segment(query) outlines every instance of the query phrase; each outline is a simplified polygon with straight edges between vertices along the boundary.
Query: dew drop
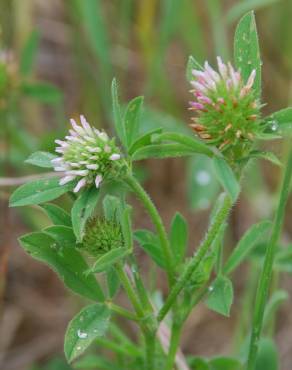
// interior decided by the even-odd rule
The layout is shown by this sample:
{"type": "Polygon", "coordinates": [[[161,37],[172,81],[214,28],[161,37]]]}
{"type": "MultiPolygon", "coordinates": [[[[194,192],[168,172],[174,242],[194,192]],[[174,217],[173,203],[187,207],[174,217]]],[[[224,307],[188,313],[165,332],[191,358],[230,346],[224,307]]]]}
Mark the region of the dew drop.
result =
{"type": "Polygon", "coordinates": [[[213,288],[215,287],[211,286],[207,289],[211,292],[215,289],[213,288]]]}
{"type": "Polygon", "coordinates": [[[78,328],[77,334],[78,338],[82,339],[86,339],[88,337],[88,333],[84,332],[83,332],[79,329],[78,328]]]}
{"type": "Polygon", "coordinates": [[[271,124],[271,130],[273,131],[277,131],[278,127],[278,125],[276,121],[272,121],[271,124]]]}
{"type": "Polygon", "coordinates": [[[203,170],[201,170],[196,174],[195,179],[198,184],[202,186],[207,185],[209,184],[211,180],[211,176],[210,175],[207,171],[203,170]]]}
{"type": "Polygon", "coordinates": [[[81,350],[81,346],[77,346],[77,348],[76,348],[78,351],[81,350]]]}

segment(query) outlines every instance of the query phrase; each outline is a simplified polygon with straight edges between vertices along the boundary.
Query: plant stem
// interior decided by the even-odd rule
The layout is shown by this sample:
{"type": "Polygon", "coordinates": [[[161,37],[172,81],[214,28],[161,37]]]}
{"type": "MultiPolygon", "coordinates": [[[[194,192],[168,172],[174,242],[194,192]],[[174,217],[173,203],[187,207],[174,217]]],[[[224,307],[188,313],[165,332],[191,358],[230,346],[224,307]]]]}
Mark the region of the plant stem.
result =
{"type": "Polygon", "coordinates": [[[156,325],[153,325],[153,321],[151,321],[151,316],[147,321],[148,312],[144,312],[144,309],[139,299],[139,297],[136,293],[133,287],[131,282],[128,277],[123,268],[121,264],[117,264],[116,269],[120,279],[129,298],[135,310],[140,321],[140,326],[143,332],[145,338],[146,350],[145,357],[146,370],[153,370],[155,361],[155,339],[156,325]]]}
{"type": "Polygon", "coordinates": [[[150,312],[153,312],[153,308],[149,299],[147,290],[146,289],[140,274],[138,266],[135,258],[132,254],[130,257],[132,272],[135,284],[139,297],[144,308],[150,312]]]}
{"type": "Polygon", "coordinates": [[[116,264],[116,270],[126,292],[137,314],[137,315],[140,319],[144,318],[144,313],[143,308],[140,303],[139,299],[129,279],[123,268],[120,264],[116,264]]]}
{"type": "Polygon", "coordinates": [[[182,324],[179,320],[179,323],[178,323],[174,321],[172,325],[172,329],[171,333],[170,344],[166,361],[165,370],[172,370],[174,365],[176,355],[177,351],[180,341],[181,332],[182,328],[182,324]]]}
{"type": "Polygon", "coordinates": [[[214,218],[212,223],[207,232],[205,238],[199,247],[197,253],[195,254],[187,265],[181,276],[173,287],[166,301],[161,309],[158,314],[158,321],[162,321],[175,301],[178,295],[192,275],[196,271],[209,249],[217,235],[220,229],[222,224],[226,219],[232,206],[232,202],[229,196],[225,194],[225,197],[222,205],[214,218]]]}
{"type": "Polygon", "coordinates": [[[155,333],[150,333],[152,334],[145,335],[145,343],[146,347],[145,360],[145,370],[154,370],[155,368],[155,343],[156,345],[155,341],[156,337],[155,338],[155,333]]]}
{"type": "Polygon", "coordinates": [[[130,320],[135,321],[139,321],[139,320],[138,316],[124,308],[109,301],[109,302],[106,303],[109,309],[114,312],[124,317],[129,319],[130,320]]]}
{"type": "Polygon", "coordinates": [[[292,149],[289,155],[288,161],[283,180],[281,190],[278,206],[274,220],[270,241],[267,247],[263,268],[260,277],[256,296],[255,307],[249,351],[247,370],[254,370],[256,361],[260,336],[263,322],[264,312],[269,290],[273,267],[273,263],[278,241],[281,233],[285,211],[285,206],[289,195],[292,170],[292,149]]]}
{"type": "Polygon", "coordinates": [[[143,204],[146,209],[151,217],[152,221],[155,226],[159,237],[165,260],[166,268],[170,287],[172,285],[174,277],[172,273],[172,254],[169,243],[168,237],[164,226],[160,216],[156,208],[148,194],[147,194],[143,188],[135,178],[129,173],[124,179],[143,204]]]}

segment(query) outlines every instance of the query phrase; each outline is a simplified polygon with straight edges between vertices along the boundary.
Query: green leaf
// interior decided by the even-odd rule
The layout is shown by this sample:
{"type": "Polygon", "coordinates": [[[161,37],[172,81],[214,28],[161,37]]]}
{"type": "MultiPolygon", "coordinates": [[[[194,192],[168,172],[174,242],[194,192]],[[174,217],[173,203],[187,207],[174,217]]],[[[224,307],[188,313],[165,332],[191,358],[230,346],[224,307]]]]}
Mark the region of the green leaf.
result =
{"type": "Polygon", "coordinates": [[[166,132],[161,134],[153,135],[153,137],[152,142],[155,143],[165,141],[170,141],[184,145],[189,148],[193,150],[194,154],[195,153],[205,154],[209,156],[213,156],[214,154],[210,147],[201,141],[186,135],[174,132],[166,132]]]}
{"type": "Polygon", "coordinates": [[[132,155],[132,159],[135,161],[140,160],[151,158],[166,158],[171,157],[190,156],[195,154],[192,148],[189,147],[181,144],[165,144],[157,145],[153,144],[155,145],[150,145],[143,147],[139,149],[132,155]]]}
{"type": "Polygon", "coordinates": [[[186,70],[186,77],[188,81],[190,81],[194,80],[194,76],[192,74],[192,70],[194,69],[199,70],[203,70],[203,67],[197,62],[193,56],[189,56],[189,57],[186,70]]]}
{"type": "Polygon", "coordinates": [[[72,223],[74,232],[76,236],[78,242],[81,242],[83,238],[87,219],[91,216],[94,210],[99,198],[99,190],[94,187],[86,189],[82,192],[74,203],[71,212],[72,223]]]}
{"type": "Polygon", "coordinates": [[[57,158],[57,156],[51,153],[42,151],[37,151],[29,156],[29,158],[25,160],[25,163],[28,163],[39,167],[46,168],[52,168],[54,167],[51,161],[56,158],[57,158]]]}
{"type": "Polygon", "coordinates": [[[173,218],[171,226],[170,235],[170,243],[173,253],[175,260],[175,264],[177,264],[181,263],[185,255],[187,249],[188,237],[188,226],[186,221],[181,214],[177,212],[173,218]]]}
{"type": "Polygon", "coordinates": [[[277,349],[273,339],[269,338],[262,338],[260,341],[259,345],[259,349],[256,361],[255,370],[279,370],[279,358],[277,349]]]}
{"type": "Polygon", "coordinates": [[[117,83],[116,79],[113,79],[112,84],[111,90],[112,92],[112,102],[113,106],[114,122],[116,132],[122,144],[126,147],[127,147],[126,131],[125,128],[122,118],[121,110],[118,97],[117,83]]]}
{"type": "Polygon", "coordinates": [[[34,30],[35,31],[32,31],[26,43],[25,44],[21,54],[20,63],[20,73],[22,76],[26,76],[32,72],[33,66],[35,59],[37,50],[39,43],[40,35],[38,31],[34,30]]]}
{"type": "Polygon", "coordinates": [[[258,38],[254,13],[253,10],[242,17],[237,27],[235,32],[234,45],[234,55],[236,67],[241,70],[241,74],[245,82],[247,81],[253,69],[257,70],[256,71],[256,76],[255,81],[253,87],[255,90],[257,95],[260,96],[261,94],[261,62],[258,38]]]}
{"type": "Polygon", "coordinates": [[[158,128],[150,131],[143,135],[142,135],[135,140],[129,149],[129,154],[131,155],[139,149],[145,146],[152,144],[152,137],[154,134],[158,134],[162,132],[162,128],[158,128]]]}
{"type": "Polygon", "coordinates": [[[139,129],[139,122],[141,114],[141,110],[143,105],[143,100],[145,99],[141,96],[137,97],[130,101],[127,107],[124,118],[124,125],[126,130],[127,148],[129,148],[136,139],[138,135],[139,129]]]}
{"type": "Polygon", "coordinates": [[[76,245],[76,240],[72,227],[65,226],[59,225],[54,225],[46,228],[42,230],[44,233],[52,237],[61,247],[70,248],[74,248],[76,245]]]}
{"type": "Polygon", "coordinates": [[[255,10],[270,5],[279,1],[280,0],[246,0],[238,3],[235,3],[235,5],[231,7],[227,13],[226,17],[227,23],[231,23],[250,10],[255,10]]]}
{"type": "Polygon", "coordinates": [[[209,289],[209,294],[206,301],[208,308],[225,316],[229,316],[231,307],[233,300],[233,286],[231,280],[225,276],[219,275],[209,289]]]}
{"type": "Polygon", "coordinates": [[[65,210],[58,206],[54,204],[50,203],[46,203],[39,206],[43,209],[44,209],[51,221],[56,225],[62,225],[71,227],[72,225],[71,218],[70,216],[65,210]]]}
{"type": "Polygon", "coordinates": [[[120,286],[120,282],[119,277],[114,268],[112,267],[110,267],[107,272],[107,276],[106,274],[107,280],[107,285],[110,298],[113,298],[116,294],[120,286]]]}
{"type": "Polygon", "coordinates": [[[255,151],[251,151],[251,152],[249,155],[250,158],[254,158],[263,159],[269,161],[274,164],[278,166],[282,166],[282,164],[281,162],[273,152],[265,151],[259,151],[253,150],[255,151]]]}
{"type": "Polygon", "coordinates": [[[121,247],[119,248],[113,249],[106,253],[96,260],[96,261],[92,267],[87,271],[90,273],[97,273],[102,272],[108,269],[114,264],[118,262],[122,259],[129,255],[130,251],[128,248],[125,248],[121,247]]]}
{"type": "Polygon", "coordinates": [[[128,247],[129,251],[132,251],[133,247],[132,225],[131,219],[131,215],[132,209],[130,206],[126,205],[123,210],[121,210],[120,221],[124,242],[127,249],[128,247]]]}
{"type": "Polygon", "coordinates": [[[67,192],[72,190],[74,186],[72,182],[65,185],[59,186],[59,177],[54,177],[50,178],[46,178],[38,180],[33,181],[25,184],[16,189],[11,196],[9,206],[12,207],[23,206],[44,203],[55,199],[59,197],[67,192]]]}
{"type": "Polygon", "coordinates": [[[40,83],[23,83],[21,86],[22,93],[29,97],[33,98],[43,103],[51,104],[55,104],[59,103],[62,99],[62,94],[59,89],[52,85],[52,84],[42,82],[40,83]]]}
{"type": "Polygon", "coordinates": [[[22,236],[19,240],[24,250],[34,258],[49,265],[59,276],[66,286],[74,292],[82,296],[92,300],[98,300],[103,301],[104,297],[103,293],[99,285],[93,275],[89,276],[84,275],[86,270],[87,272],[88,266],[79,252],[73,248],[60,248],[53,238],[46,234],[41,232],[36,232],[22,236]]]}
{"type": "Polygon", "coordinates": [[[292,126],[292,107],[289,107],[276,112],[275,112],[266,118],[265,121],[268,126],[270,133],[270,131],[274,133],[280,133],[287,132],[285,131],[291,132],[292,126]]]}
{"type": "Polygon", "coordinates": [[[161,252],[161,248],[157,236],[151,232],[147,230],[138,230],[134,232],[134,239],[138,242],[140,246],[153,260],[158,266],[164,269],[165,267],[164,257],[161,252]]]}
{"type": "Polygon", "coordinates": [[[69,324],[65,335],[64,348],[65,355],[68,362],[71,362],[82,354],[92,343],[95,339],[104,336],[108,328],[109,324],[110,317],[111,311],[103,304],[93,304],[88,306],[83,309],[71,320],[69,324]]]}
{"type": "Polygon", "coordinates": [[[152,232],[148,230],[144,229],[139,229],[134,232],[134,237],[137,242],[141,244],[151,243],[153,244],[157,244],[159,241],[158,237],[152,232]]]}
{"type": "Polygon", "coordinates": [[[251,226],[245,233],[229,257],[223,269],[225,274],[229,274],[236,269],[239,264],[245,259],[251,250],[258,242],[261,237],[267,233],[271,226],[271,221],[263,221],[251,226]]]}
{"type": "Polygon", "coordinates": [[[239,194],[240,190],[240,186],[231,168],[226,161],[222,158],[214,157],[213,161],[215,172],[219,181],[224,188],[230,196],[233,202],[235,202],[239,194]]]}
{"type": "Polygon", "coordinates": [[[210,370],[243,370],[243,367],[239,360],[235,359],[236,358],[224,357],[218,357],[211,359],[209,362],[210,370]]]}

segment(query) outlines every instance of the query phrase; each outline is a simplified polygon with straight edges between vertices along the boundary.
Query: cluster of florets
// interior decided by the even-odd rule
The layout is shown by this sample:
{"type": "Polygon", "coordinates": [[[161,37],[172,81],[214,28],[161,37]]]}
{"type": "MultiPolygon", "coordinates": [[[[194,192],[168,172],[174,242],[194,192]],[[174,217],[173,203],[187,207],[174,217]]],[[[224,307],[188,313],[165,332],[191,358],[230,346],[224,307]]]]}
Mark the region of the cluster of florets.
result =
{"type": "Polygon", "coordinates": [[[81,126],[76,123],[74,119],[70,120],[72,127],[69,131],[70,135],[66,136],[64,141],[60,140],[54,141],[60,146],[55,149],[61,156],[52,160],[55,171],[59,171],[64,172],[64,176],[60,179],[60,185],[63,185],[74,180],[78,180],[73,192],[78,192],[83,186],[95,184],[97,189],[100,185],[102,180],[110,174],[115,165],[115,162],[120,160],[121,156],[115,144],[114,139],[110,139],[106,133],[90,126],[83,115],[80,115],[81,126]]]}
{"type": "Polygon", "coordinates": [[[89,219],[86,224],[84,238],[83,237],[81,248],[88,253],[93,256],[98,256],[108,252],[113,249],[119,248],[124,246],[124,241],[122,232],[120,224],[112,220],[108,220],[104,218],[92,217],[94,218],[89,219]]]}
{"type": "Polygon", "coordinates": [[[215,146],[221,151],[228,155],[233,159],[238,158],[248,152],[252,143],[260,129],[260,110],[261,106],[257,98],[253,87],[256,75],[256,70],[252,71],[247,81],[244,82],[239,71],[236,71],[230,63],[224,64],[219,56],[218,59],[218,73],[206,61],[202,70],[192,70],[192,74],[194,79],[191,83],[193,87],[191,91],[197,100],[190,102],[190,110],[196,111],[196,117],[192,118],[193,122],[191,125],[192,128],[200,138],[215,146]]]}

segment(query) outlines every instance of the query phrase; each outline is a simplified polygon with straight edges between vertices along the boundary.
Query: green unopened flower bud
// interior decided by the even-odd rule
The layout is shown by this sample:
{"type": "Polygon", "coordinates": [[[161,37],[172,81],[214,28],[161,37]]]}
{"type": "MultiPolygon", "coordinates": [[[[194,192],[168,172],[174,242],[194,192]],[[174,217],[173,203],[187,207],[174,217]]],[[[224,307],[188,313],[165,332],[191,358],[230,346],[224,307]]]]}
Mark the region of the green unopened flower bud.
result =
{"type": "Polygon", "coordinates": [[[99,256],[108,252],[113,249],[119,248],[124,246],[124,242],[121,227],[119,224],[114,221],[103,218],[97,218],[95,217],[88,220],[85,229],[85,234],[80,248],[85,251],[89,254],[93,256],[99,256]]]}

